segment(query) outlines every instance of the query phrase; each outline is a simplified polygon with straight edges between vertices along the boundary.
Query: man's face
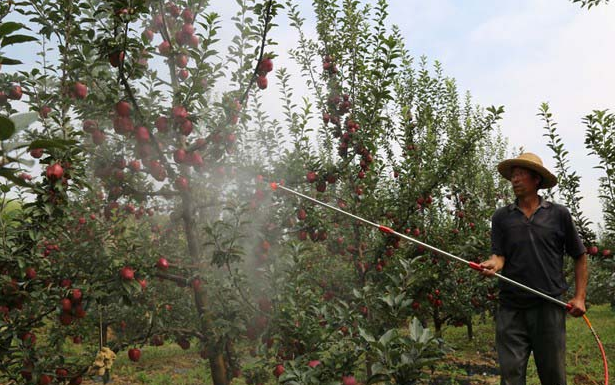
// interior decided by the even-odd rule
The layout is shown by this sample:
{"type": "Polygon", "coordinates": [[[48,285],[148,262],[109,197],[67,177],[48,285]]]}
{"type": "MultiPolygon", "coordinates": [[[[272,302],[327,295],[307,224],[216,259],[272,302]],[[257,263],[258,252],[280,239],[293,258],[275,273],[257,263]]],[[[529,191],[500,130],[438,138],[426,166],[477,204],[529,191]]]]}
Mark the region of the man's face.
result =
{"type": "Polygon", "coordinates": [[[538,186],[540,182],[540,178],[535,176],[530,170],[520,167],[513,167],[510,180],[513,188],[513,191],[516,197],[519,198],[535,194],[538,190],[538,186]]]}

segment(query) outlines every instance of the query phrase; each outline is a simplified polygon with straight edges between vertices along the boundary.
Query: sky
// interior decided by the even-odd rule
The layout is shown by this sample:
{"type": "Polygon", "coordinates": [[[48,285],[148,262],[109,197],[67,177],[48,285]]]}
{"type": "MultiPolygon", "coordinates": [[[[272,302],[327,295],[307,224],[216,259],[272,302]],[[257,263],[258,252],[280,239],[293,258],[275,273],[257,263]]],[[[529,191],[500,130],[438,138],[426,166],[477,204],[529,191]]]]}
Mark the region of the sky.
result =
{"type": "MultiPolygon", "coordinates": [[[[615,4],[604,5],[587,10],[568,0],[451,0],[389,0],[389,24],[399,26],[411,55],[417,57],[425,55],[431,63],[436,59],[442,63],[445,74],[456,79],[460,92],[470,91],[475,103],[484,107],[504,105],[505,113],[500,125],[511,146],[523,148],[540,156],[547,168],[554,169],[554,162],[544,134],[543,123],[537,115],[540,104],[547,101],[569,154],[571,169],[581,175],[582,211],[595,224],[602,222],[598,191],[600,172],[594,168],[598,163],[597,157],[589,156],[584,146],[585,128],[581,119],[595,109],[615,109],[615,51],[612,43],[615,39],[615,4]]],[[[296,65],[288,59],[287,51],[296,45],[297,33],[288,24],[288,20],[283,9],[270,36],[280,44],[274,49],[280,56],[275,62],[276,67],[286,66],[290,73],[299,73],[296,65]]],[[[315,17],[309,0],[293,0],[298,4],[305,21],[305,33],[310,37],[315,37],[315,17]]],[[[236,9],[235,2],[224,0],[212,0],[211,4],[222,16],[223,23],[230,23],[230,18],[236,9]]],[[[33,51],[20,49],[19,56],[29,65],[35,62],[33,51]]],[[[292,81],[298,95],[305,91],[305,84],[297,75],[292,81]]],[[[272,114],[280,113],[278,96],[274,94],[272,100],[272,114]]],[[[222,28],[223,43],[234,32],[231,28],[222,28]]],[[[270,78],[270,88],[273,93],[276,86],[270,78]]]]}

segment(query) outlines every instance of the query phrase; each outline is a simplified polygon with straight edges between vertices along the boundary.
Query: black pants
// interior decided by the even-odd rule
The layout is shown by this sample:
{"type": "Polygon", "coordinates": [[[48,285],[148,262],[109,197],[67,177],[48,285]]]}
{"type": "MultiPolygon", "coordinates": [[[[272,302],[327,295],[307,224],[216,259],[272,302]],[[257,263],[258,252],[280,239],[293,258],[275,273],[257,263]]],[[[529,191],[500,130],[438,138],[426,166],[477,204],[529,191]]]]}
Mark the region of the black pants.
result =
{"type": "Polygon", "coordinates": [[[526,309],[513,309],[500,306],[496,321],[496,345],[501,374],[501,385],[525,385],[527,364],[531,352],[533,352],[538,374],[542,385],[566,385],[565,365],[566,313],[563,308],[551,303],[545,303],[540,305],[526,309]]]}

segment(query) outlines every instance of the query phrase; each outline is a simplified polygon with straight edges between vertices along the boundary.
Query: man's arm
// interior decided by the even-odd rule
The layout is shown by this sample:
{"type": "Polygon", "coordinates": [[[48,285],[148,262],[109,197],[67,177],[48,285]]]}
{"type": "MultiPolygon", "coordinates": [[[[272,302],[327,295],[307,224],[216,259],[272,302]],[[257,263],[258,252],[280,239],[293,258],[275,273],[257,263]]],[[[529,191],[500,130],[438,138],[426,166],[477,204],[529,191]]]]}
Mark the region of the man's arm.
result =
{"type": "Polygon", "coordinates": [[[575,260],[575,296],[568,302],[572,307],[569,312],[572,316],[579,317],[586,313],[585,303],[587,283],[588,283],[588,259],[587,254],[582,254],[579,258],[575,260]]]}
{"type": "Polygon", "coordinates": [[[483,269],[481,272],[482,275],[493,277],[497,273],[503,269],[505,262],[505,257],[503,256],[493,254],[490,259],[481,263],[480,265],[483,269]]]}

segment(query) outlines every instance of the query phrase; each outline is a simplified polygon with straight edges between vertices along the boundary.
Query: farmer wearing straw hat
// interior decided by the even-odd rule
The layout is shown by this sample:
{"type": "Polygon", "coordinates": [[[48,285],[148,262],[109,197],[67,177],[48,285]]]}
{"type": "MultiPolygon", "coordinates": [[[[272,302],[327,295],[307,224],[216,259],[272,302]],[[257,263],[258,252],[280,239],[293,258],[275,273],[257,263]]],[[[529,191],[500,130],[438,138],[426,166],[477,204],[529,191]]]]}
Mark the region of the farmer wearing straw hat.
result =
{"type": "MultiPolygon", "coordinates": [[[[496,210],[492,218],[492,257],[480,265],[484,268],[483,274],[490,277],[501,270],[501,274],[556,298],[560,298],[568,288],[563,271],[564,253],[574,258],[575,290],[569,313],[577,318],[585,313],[585,301],[588,273],[585,249],[572,220],[569,210],[564,206],[547,201],[538,194],[538,189],[554,187],[557,183],[557,178],[543,166],[541,159],[533,153],[523,153],[516,158],[505,160],[498,165],[498,170],[502,176],[510,181],[516,198],[515,202],[496,210]]],[[[565,385],[565,309],[501,281],[500,282],[500,304],[496,318],[496,345],[500,367],[502,385],[518,385],[526,383],[526,371],[529,354],[533,353],[540,381],[544,385],[565,385]]]]}

